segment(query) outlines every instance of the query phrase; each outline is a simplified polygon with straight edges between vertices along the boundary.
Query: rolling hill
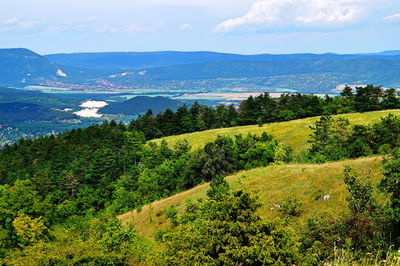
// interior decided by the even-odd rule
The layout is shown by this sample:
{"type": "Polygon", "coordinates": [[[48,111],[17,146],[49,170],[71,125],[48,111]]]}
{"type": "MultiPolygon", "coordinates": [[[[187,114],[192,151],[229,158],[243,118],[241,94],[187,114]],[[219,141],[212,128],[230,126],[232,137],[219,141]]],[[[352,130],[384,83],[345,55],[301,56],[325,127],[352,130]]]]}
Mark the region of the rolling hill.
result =
{"type": "Polygon", "coordinates": [[[138,96],[124,102],[120,103],[112,103],[105,107],[101,109],[100,113],[107,114],[120,114],[132,116],[146,113],[150,109],[152,109],[153,113],[156,114],[163,111],[167,109],[175,110],[184,103],[164,97],[156,97],[138,96]]]}
{"type": "MultiPolygon", "coordinates": [[[[262,127],[256,125],[227,128],[217,129],[180,135],[167,137],[160,139],[154,140],[154,142],[159,143],[163,140],[167,141],[171,145],[172,145],[181,140],[187,139],[192,148],[195,149],[201,148],[207,143],[216,139],[218,135],[234,136],[239,134],[246,135],[250,133],[260,135],[264,132],[267,132],[271,134],[279,141],[293,148],[294,154],[299,154],[308,148],[308,141],[311,131],[310,127],[320,118],[318,117],[309,118],[291,121],[266,124],[262,127]]],[[[338,116],[347,118],[351,123],[356,124],[364,125],[379,121],[379,119],[391,113],[396,115],[400,115],[400,110],[387,110],[364,113],[353,113],[334,116],[334,117],[338,117],[338,116]]]]}
{"type": "Polygon", "coordinates": [[[66,75],[60,67],[40,55],[29,50],[20,48],[21,49],[0,49],[0,85],[19,85],[34,84],[44,80],[54,80],[58,78],[61,78],[66,75]]]}
{"type": "MultiPolygon", "coordinates": [[[[371,157],[316,165],[310,164],[293,164],[263,167],[247,171],[243,171],[228,177],[226,179],[233,187],[243,186],[253,192],[258,193],[260,201],[263,205],[258,214],[262,217],[272,219],[281,215],[274,206],[289,197],[294,197],[300,200],[304,205],[302,215],[298,218],[298,222],[303,223],[307,217],[323,215],[328,213],[337,216],[344,212],[347,206],[346,199],[346,189],[343,180],[343,171],[346,166],[350,166],[355,170],[365,175],[371,171],[371,175],[374,185],[383,177],[380,171],[380,167],[382,160],[380,157],[371,157]],[[325,201],[321,198],[326,195],[330,195],[330,199],[325,201]]],[[[162,200],[154,202],[143,207],[140,211],[134,211],[118,216],[123,223],[134,223],[136,229],[139,234],[149,239],[154,240],[155,233],[161,229],[167,228],[171,225],[165,215],[167,210],[173,206],[179,211],[185,206],[185,202],[190,199],[196,199],[205,197],[209,184],[203,184],[192,189],[162,200]]]]}
{"type": "MultiPolygon", "coordinates": [[[[320,164],[298,164],[294,163],[283,165],[275,165],[239,172],[225,178],[234,187],[242,186],[258,194],[263,207],[259,211],[260,216],[271,219],[281,215],[274,207],[288,197],[294,197],[300,200],[304,205],[303,214],[298,218],[298,222],[304,222],[307,217],[329,213],[335,215],[339,215],[345,211],[347,206],[346,199],[346,189],[343,180],[343,171],[347,165],[364,175],[370,173],[374,185],[383,177],[380,168],[383,159],[377,155],[373,157],[363,158],[320,164]],[[330,199],[326,201],[320,199],[326,195],[330,195],[330,199]]],[[[313,125],[318,117],[292,121],[268,124],[262,127],[256,126],[248,126],[213,130],[168,137],[155,141],[159,142],[165,140],[171,145],[180,140],[187,139],[193,148],[201,148],[207,143],[212,141],[219,135],[233,136],[239,134],[245,135],[249,133],[259,135],[266,131],[282,142],[291,146],[296,154],[299,154],[307,149],[310,130],[309,126],[313,125]]],[[[146,205],[139,211],[134,210],[118,217],[124,223],[134,223],[136,229],[141,235],[153,240],[156,232],[169,227],[170,223],[165,214],[170,207],[175,207],[178,211],[183,209],[187,200],[205,197],[209,184],[204,184],[165,199],[146,205]]],[[[383,111],[339,115],[347,118],[354,124],[370,124],[391,113],[400,116],[400,110],[383,111]]]]}

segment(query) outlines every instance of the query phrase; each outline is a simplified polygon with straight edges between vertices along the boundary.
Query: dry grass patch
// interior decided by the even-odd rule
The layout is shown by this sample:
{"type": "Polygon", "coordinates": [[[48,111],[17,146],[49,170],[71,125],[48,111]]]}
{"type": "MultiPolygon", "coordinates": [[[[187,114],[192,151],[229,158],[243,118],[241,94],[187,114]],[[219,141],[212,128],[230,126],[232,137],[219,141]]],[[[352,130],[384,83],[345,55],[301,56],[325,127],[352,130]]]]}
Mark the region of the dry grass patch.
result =
{"type": "MultiPolygon", "coordinates": [[[[302,222],[308,217],[316,215],[323,215],[328,212],[338,215],[346,210],[347,206],[346,201],[346,189],[343,180],[343,171],[346,165],[353,167],[357,171],[365,175],[371,172],[373,182],[376,184],[382,176],[380,171],[380,167],[382,160],[381,156],[368,158],[356,159],[317,165],[313,164],[292,164],[275,166],[271,166],[245,171],[241,171],[234,175],[227,177],[228,182],[235,187],[242,186],[258,194],[263,207],[257,212],[260,216],[271,219],[281,215],[277,209],[270,210],[276,204],[280,204],[286,197],[293,197],[298,199],[304,204],[302,215],[298,218],[298,222],[302,222]],[[325,201],[321,198],[326,195],[330,195],[330,199],[325,201]]],[[[178,210],[182,209],[188,199],[194,199],[205,197],[209,184],[203,184],[192,189],[163,200],[157,201],[143,207],[140,212],[134,211],[119,216],[123,223],[128,223],[133,222],[139,234],[150,239],[154,239],[154,235],[158,230],[169,227],[170,223],[166,218],[165,213],[171,206],[175,206],[178,210]]]]}

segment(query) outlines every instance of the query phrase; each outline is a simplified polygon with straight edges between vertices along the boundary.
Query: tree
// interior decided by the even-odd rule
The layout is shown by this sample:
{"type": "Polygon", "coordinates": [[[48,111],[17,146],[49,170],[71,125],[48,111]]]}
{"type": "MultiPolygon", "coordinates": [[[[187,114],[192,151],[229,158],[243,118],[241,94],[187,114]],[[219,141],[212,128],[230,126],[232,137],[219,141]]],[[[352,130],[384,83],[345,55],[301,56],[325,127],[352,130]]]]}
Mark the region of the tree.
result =
{"type": "Polygon", "coordinates": [[[390,200],[388,206],[387,210],[391,221],[391,232],[394,238],[397,242],[397,244],[400,244],[400,181],[400,154],[398,150],[393,153],[391,157],[383,166],[383,171],[384,177],[381,181],[379,185],[381,191],[385,192],[390,200]]]}
{"type": "MultiPolygon", "coordinates": [[[[225,176],[234,172],[238,169],[238,151],[235,149],[234,142],[231,138],[219,136],[214,142],[206,144],[206,145],[202,151],[199,151],[197,155],[192,156],[191,162],[189,162],[190,166],[188,168],[188,180],[196,180],[211,181],[214,176],[222,175],[225,176]]],[[[196,181],[197,185],[200,182],[196,181]]]]}
{"type": "Polygon", "coordinates": [[[179,224],[174,232],[164,234],[163,239],[166,245],[166,251],[160,255],[160,261],[172,265],[197,265],[201,264],[216,265],[289,265],[297,263],[299,256],[297,243],[291,239],[287,230],[278,222],[268,222],[263,220],[255,214],[260,205],[254,197],[242,190],[237,190],[224,193],[209,193],[211,197],[203,201],[191,203],[187,207],[187,212],[178,217],[179,224]]]}
{"type": "Polygon", "coordinates": [[[350,214],[344,217],[343,222],[344,238],[350,238],[351,240],[352,247],[358,250],[363,250],[370,249],[373,245],[374,239],[378,239],[377,236],[381,234],[378,228],[383,229],[379,222],[378,215],[376,215],[376,204],[372,194],[374,193],[370,181],[370,176],[368,175],[363,178],[358,177],[356,172],[349,167],[344,170],[344,181],[347,187],[348,194],[346,199],[350,210],[350,214]]]}
{"type": "Polygon", "coordinates": [[[352,98],[354,95],[351,87],[350,87],[346,85],[342,92],[340,94],[341,97],[346,98],[352,98]]]}
{"type": "Polygon", "coordinates": [[[320,158],[318,159],[322,161],[329,160],[338,160],[342,158],[349,158],[348,144],[353,132],[350,122],[346,119],[341,117],[334,119],[330,116],[322,116],[315,124],[315,126],[309,127],[313,130],[310,141],[309,141],[312,145],[310,150],[310,154],[315,158],[320,158]]]}
{"type": "Polygon", "coordinates": [[[364,87],[356,87],[357,92],[354,99],[355,99],[355,106],[357,111],[360,112],[365,112],[369,111],[380,110],[381,108],[381,104],[380,102],[383,96],[383,91],[382,87],[374,86],[371,84],[364,87]]]}
{"type": "Polygon", "coordinates": [[[25,214],[21,213],[13,220],[12,224],[16,231],[16,235],[20,238],[19,242],[21,246],[30,245],[44,238],[46,234],[47,229],[41,217],[36,218],[32,218],[25,214]]]}
{"type": "Polygon", "coordinates": [[[396,91],[396,89],[390,88],[391,89],[387,89],[384,93],[383,102],[382,100],[382,105],[384,109],[395,109],[400,107],[400,100],[396,91]]]}
{"type": "Polygon", "coordinates": [[[50,205],[40,197],[39,197],[30,180],[17,180],[14,186],[5,185],[0,187],[0,257],[7,252],[8,249],[16,248],[21,245],[31,243],[39,239],[44,229],[45,222],[49,222],[50,215],[47,213],[52,211],[53,206],[50,205]]]}
{"type": "Polygon", "coordinates": [[[372,195],[373,190],[370,181],[370,176],[366,176],[365,178],[359,178],[355,172],[349,167],[346,167],[344,171],[344,183],[346,184],[348,192],[347,201],[348,201],[350,210],[355,213],[363,213],[375,209],[375,203],[374,199],[372,195]]]}
{"type": "Polygon", "coordinates": [[[243,155],[244,160],[245,159],[246,163],[245,168],[248,169],[264,166],[266,166],[273,162],[274,162],[275,157],[275,153],[278,147],[277,148],[277,143],[274,141],[271,141],[267,142],[258,142],[243,155]]]}
{"type": "Polygon", "coordinates": [[[210,189],[207,191],[207,195],[208,197],[213,199],[220,200],[229,192],[230,188],[229,184],[226,181],[222,175],[218,175],[212,179],[212,181],[210,185],[210,189]]]}

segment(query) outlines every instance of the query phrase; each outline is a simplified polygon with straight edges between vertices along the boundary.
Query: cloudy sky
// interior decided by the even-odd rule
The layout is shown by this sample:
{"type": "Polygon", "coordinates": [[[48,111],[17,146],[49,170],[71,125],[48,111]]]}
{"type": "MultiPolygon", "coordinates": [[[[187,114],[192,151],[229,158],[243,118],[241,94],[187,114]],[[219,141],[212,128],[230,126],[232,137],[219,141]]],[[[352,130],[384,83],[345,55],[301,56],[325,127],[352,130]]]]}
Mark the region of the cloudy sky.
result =
{"type": "Polygon", "coordinates": [[[40,53],[112,51],[141,51],[180,50],[184,51],[205,50],[250,54],[259,53],[290,53],[307,52],[322,53],[326,52],[347,53],[374,52],[386,50],[400,50],[400,0],[394,0],[28,0],[0,0],[0,48],[25,47],[40,53]]]}

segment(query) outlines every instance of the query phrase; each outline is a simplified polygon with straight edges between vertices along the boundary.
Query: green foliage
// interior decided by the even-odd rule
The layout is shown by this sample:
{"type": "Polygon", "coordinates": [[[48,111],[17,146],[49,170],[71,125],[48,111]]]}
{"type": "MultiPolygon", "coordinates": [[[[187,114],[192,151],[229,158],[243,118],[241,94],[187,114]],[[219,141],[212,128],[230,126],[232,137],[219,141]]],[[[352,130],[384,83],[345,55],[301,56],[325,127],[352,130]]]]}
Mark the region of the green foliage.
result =
{"type": "Polygon", "coordinates": [[[382,87],[377,87],[370,84],[365,87],[356,87],[355,104],[355,109],[359,112],[364,112],[381,109],[381,100],[383,97],[383,91],[382,87]]]}
{"type": "Polygon", "coordinates": [[[292,216],[301,216],[303,204],[297,199],[293,198],[286,198],[280,205],[280,206],[279,210],[282,214],[292,216]]]}
{"type": "Polygon", "coordinates": [[[315,95],[303,94],[284,94],[277,98],[271,97],[268,93],[262,94],[256,97],[251,96],[240,104],[237,111],[231,104],[230,106],[220,105],[215,108],[200,105],[197,102],[189,108],[186,106],[180,106],[176,112],[168,110],[153,116],[153,112],[149,112],[130,123],[129,130],[142,131],[148,140],[161,137],[187,133],[210,129],[240,125],[248,125],[257,124],[261,126],[266,123],[286,121],[316,116],[341,114],[355,112],[362,112],[387,109],[395,109],[400,107],[400,100],[394,89],[391,89],[384,92],[382,87],[370,85],[364,87],[355,87],[356,92],[354,95],[351,88],[346,86],[340,97],[332,97],[326,96],[323,98],[315,95]]]}
{"type": "Polygon", "coordinates": [[[137,236],[132,228],[123,228],[118,220],[107,215],[91,219],[84,225],[81,230],[76,230],[60,228],[55,229],[51,234],[51,241],[48,242],[40,241],[31,245],[20,251],[15,251],[5,258],[4,262],[11,265],[83,265],[111,265],[136,264],[141,263],[146,259],[151,247],[147,242],[137,236]]]}
{"type": "Polygon", "coordinates": [[[369,126],[362,126],[358,125],[352,126],[347,119],[340,118],[336,119],[329,116],[322,116],[311,129],[313,130],[310,141],[312,146],[309,152],[309,157],[312,161],[319,162],[338,160],[348,158],[355,158],[368,155],[388,153],[399,146],[400,140],[400,118],[390,114],[388,116],[381,118],[381,121],[369,126]]]}
{"type": "Polygon", "coordinates": [[[380,190],[386,193],[389,199],[389,203],[387,207],[387,211],[390,218],[391,226],[391,233],[397,244],[400,244],[400,184],[400,159],[399,152],[398,150],[392,155],[391,159],[386,162],[383,167],[383,173],[385,177],[380,184],[380,190]]]}
{"type": "Polygon", "coordinates": [[[16,231],[16,235],[20,238],[18,242],[22,244],[19,245],[30,245],[44,238],[46,233],[47,229],[43,222],[41,217],[33,219],[27,215],[21,213],[13,220],[12,224],[16,231]]]}
{"type": "Polygon", "coordinates": [[[352,212],[361,213],[368,211],[372,211],[375,207],[375,203],[372,194],[373,190],[370,181],[369,175],[362,179],[358,177],[356,173],[348,166],[344,171],[344,183],[346,184],[348,192],[347,200],[349,204],[349,207],[352,212]]]}
{"type": "Polygon", "coordinates": [[[171,208],[168,208],[167,212],[165,214],[166,217],[171,221],[172,225],[176,226],[177,225],[176,216],[178,214],[178,210],[173,206],[169,207],[171,208]]]}
{"type": "Polygon", "coordinates": [[[211,189],[207,190],[207,196],[211,199],[220,200],[229,192],[230,188],[229,184],[226,181],[222,175],[220,175],[213,178],[210,184],[210,188],[211,189]]]}
{"type": "Polygon", "coordinates": [[[320,120],[316,122],[314,127],[310,127],[313,131],[310,142],[312,146],[309,153],[331,160],[337,160],[350,157],[349,156],[347,149],[346,149],[350,139],[352,133],[352,129],[350,123],[347,119],[342,118],[334,119],[329,116],[322,116],[320,120]]]}
{"type": "Polygon", "coordinates": [[[32,183],[28,180],[18,180],[14,186],[5,185],[0,187],[0,257],[5,254],[9,250],[24,245],[33,243],[45,236],[46,224],[51,221],[52,216],[51,213],[53,206],[49,205],[47,201],[43,200],[34,189],[32,183]]]}
{"type": "Polygon", "coordinates": [[[160,256],[159,260],[167,264],[194,265],[202,264],[213,265],[232,265],[245,264],[249,265],[256,264],[262,265],[269,264],[295,264],[298,260],[297,244],[290,237],[288,230],[280,222],[266,222],[254,214],[260,206],[256,199],[252,197],[246,192],[239,190],[219,195],[218,199],[210,198],[204,201],[189,204],[186,213],[179,217],[181,223],[174,232],[164,235],[163,239],[166,245],[166,251],[160,256]]]}
{"type": "Polygon", "coordinates": [[[342,226],[339,219],[335,218],[328,214],[321,216],[308,218],[303,228],[301,228],[300,237],[301,246],[300,249],[305,256],[304,256],[303,260],[310,262],[310,264],[315,265],[331,256],[336,246],[340,246],[344,244],[344,241],[342,237],[342,226]]]}

